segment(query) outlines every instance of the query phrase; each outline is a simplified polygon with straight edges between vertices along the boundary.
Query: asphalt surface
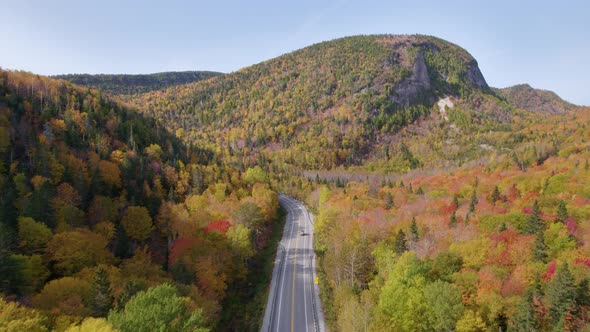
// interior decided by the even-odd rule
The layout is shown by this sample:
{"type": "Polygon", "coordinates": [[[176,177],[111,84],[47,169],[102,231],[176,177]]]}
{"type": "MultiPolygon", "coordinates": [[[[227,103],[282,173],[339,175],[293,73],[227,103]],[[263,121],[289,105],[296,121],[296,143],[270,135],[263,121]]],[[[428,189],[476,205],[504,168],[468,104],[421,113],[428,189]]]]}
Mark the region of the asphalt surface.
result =
{"type": "Polygon", "coordinates": [[[307,332],[326,331],[319,296],[318,286],[315,282],[315,255],[313,249],[313,217],[301,202],[280,193],[279,202],[287,212],[287,218],[283,234],[275,260],[273,274],[263,324],[262,331],[286,332],[303,331],[307,332]]]}

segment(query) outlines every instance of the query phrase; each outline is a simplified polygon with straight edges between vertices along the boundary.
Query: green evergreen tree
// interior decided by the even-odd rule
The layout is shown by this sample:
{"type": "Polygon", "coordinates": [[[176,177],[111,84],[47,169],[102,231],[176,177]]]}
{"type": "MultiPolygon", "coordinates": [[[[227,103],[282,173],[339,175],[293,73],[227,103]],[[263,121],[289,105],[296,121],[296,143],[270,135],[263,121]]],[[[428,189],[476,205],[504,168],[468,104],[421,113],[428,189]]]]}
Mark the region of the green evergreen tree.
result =
{"type": "Polygon", "coordinates": [[[549,313],[550,319],[553,324],[557,324],[566,313],[575,303],[577,292],[574,277],[569,269],[567,262],[565,262],[557,268],[557,270],[551,282],[548,286],[546,298],[550,306],[549,313]]]}
{"type": "Polygon", "coordinates": [[[576,293],[576,304],[577,304],[582,307],[589,307],[590,305],[590,281],[586,278],[585,278],[578,284],[576,293]]]}
{"type": "Polygon", "coordinates": [[[412,218],[412,222],[410,228],[410,240],[413,242],[415,242],[419,240],[419,234],[415,216],[412,218]]]}
{"type": "Polygon", "coordinates": [[[8,252],[10,250],[18,244],[18,237],[16,229],[12,227],[7,223],[0,219],[0,253],[4,252],[8,252]]]}
{"type": "Polygon", "coordinates": [[[506,230],[507,230],[507,226],[505,222],[501,222],[503,223],[501,224],[498,231],[501,233],[502,232],[506,230]]]}
{"type": "Polygon", "coordinates": [[[89,299],[89,303],[94,317],[105,317],[113,305],[114,299],[112,293],[106,270],[104,267],[101,266],[97,268],[89,299]]]}
{"type": "Polygon", "coordinates": [[[54,218],[55,214],[52,203],[52,199],[55,195],[55,190],[49,181],[45,181],[38,190],[35,190],[32,194],[23,215],[31,217],[36,220],[41,221],[51,228],[55,226],[54,218]]]}
{"type": "Polygon", "coordinates": [[[395,240],[394,247],[397,254],[400,255],[405,252],[408,251],[408,246],[406,236],[403,230],[399,230],[395,240]]]}
{"type": "Polygon", "coordinates": [[[534,309],[533,302],[534,296],[532,291],[527,291],[526,295],[519,304],[516,309],[516,311],[511,318],[509,324],[511,330],[516,331],[529,332],[538,331],[539,327],[539,320],[538,320],[534,309]]]}
{"type": "Polygon", "coordinates": [[[478,203],[477,192],[476,194],[476,190],[474,187],[472,194],[469,208],[469,212],[473,213],[475,210],[478,203]]]}
{"type": "Polygon", "coordinates": [[[543,296],[545,294],[543,286],[544,285],[541,278],[541,274],[537,271],[535,274],[535,277],[533,285],[533,289],[535,293],[535,295],[539,296],[543,296]]]}
{"type": "Polygon", "coordinates": [[[499,200],[501,195],[498,186],[495,186],[493,191],[491,195],[491,199],[494,204],[499,200]]]}
{"type": "Polygon", "coordinates": [[[544,239],[544,233],[543,231],[539,231],[536,235],[536,237],[533,249],[533,259],[540,262],[545,263],[547,263],[547,246],[544,239]]]}
{"type": "Polygon", "coordinates": [[[458,195],[456,193],[453,197],[452,204],[453,205],[455,206],[455,210],[458,209],[459,205],[458,195]]]}
{"type": "Polygon", "coordinates": [[[536,234],[541,231],[545,229],[544,221],[541,218],[541,211],[537,201],[535,199],[532,212],[527,221],[525,225],[524,232],[526,234],[536,234]]]}
{"type": "Polygon", "coordinates": [[[453,211],[450,218],[449,226],[451,227],[455,227],[457,224],[457,222],[456,211],[453,211]]]}
{"type": "Polygon", "coordinates": [[[25,274],[26,266],[24,265],[22,260],[18,259],[18,256],[9,254],[10,253],[0,251],[0,293],[12,294],[16,293],[25,286],[25,274]]]}
{"type": "Polygon", "coordinates": [[[568,213],[565,202],[564,200],[560,200],[558,206],[557,214],[557,218],[556,221],[561,223],[565,223],[566,222],[568,217],[568,213]]]}
{"type": "Polygon", "coordinates": [[[420,185],[416,192],[417,195],[422,195],[424,194],[423,190],[421,186],[420,185]]]}
{"type": "Polygon", "coordinates": [[[389,210],[393,207],[393,198],[391,194],[391,193],[388,192],[386,195],[385,200],[385,207],[388,211],[389,210]]]}
{"type": "Polygon", "coordinates": [[[413,194],[413,188],[411,182],[408,187],[408,193],[413,194]]]}
{"type": "Polygon", "coordinates": [[[116,234],[115,248],[114,252],[117,257],[122,258],[128,258],[132,256],[132,249],[130,241],[124,228],[121,224],[117,227],[116,234]]]}

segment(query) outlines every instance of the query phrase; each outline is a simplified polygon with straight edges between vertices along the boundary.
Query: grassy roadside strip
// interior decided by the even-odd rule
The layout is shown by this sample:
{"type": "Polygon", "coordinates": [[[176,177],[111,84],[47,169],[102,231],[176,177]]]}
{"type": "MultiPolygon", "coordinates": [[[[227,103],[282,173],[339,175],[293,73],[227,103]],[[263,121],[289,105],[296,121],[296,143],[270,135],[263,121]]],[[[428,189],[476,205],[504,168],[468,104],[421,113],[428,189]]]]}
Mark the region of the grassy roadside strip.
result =
{"type": "Polygon", "coordinates": [[[272,224],[272,234],[267,246],[253,257],[249,265],[247,278],[233,286],[228,287],[227,296],[223,303],[223,314],[219,323],[215,330],[220,331],[259,331],[262,325],[266,305],[273,271],[273,266],[278,245],[282,237],[284,227],[286,220],[286,211],[280,206],[278,217],[272,224]]]}
{"type": "MultiPolygon", "coordinates": [[[[326,328],[327,331],[334,331],[334,327],[336,326],[333,296],[332,289],[329,284],[327,277],[324,270],[323,263],[323,252],[315,250],[318,265],[317,263],[316,277],[317,276],[319,280],[319,294],[322,306],[326,328]]],[[[317,247],[314,243],[314,248],[318,248],[317,247]]],[[[316,237],[313,242],[317,241],[316,237]]]]}

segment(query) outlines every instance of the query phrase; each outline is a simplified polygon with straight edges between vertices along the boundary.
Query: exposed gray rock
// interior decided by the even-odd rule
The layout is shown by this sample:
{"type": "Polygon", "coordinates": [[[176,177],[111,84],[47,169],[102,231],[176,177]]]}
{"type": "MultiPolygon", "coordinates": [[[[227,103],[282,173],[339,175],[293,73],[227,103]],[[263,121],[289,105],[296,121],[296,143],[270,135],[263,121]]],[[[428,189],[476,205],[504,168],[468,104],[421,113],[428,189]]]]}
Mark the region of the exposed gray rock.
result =
{"type": "MultiPolygon", "coordinates": [[[[436,93],[429,93],[432,86],[431,76],[423,54],[424,50],[420,50],[416,55],[412,68],[412,75],[403,80],[395,87],[393,96],[391,101],[401,107],[407,107],[415,103],[416,99],[421,96],[430,96],[433,102],[436,100],[431,97],[434,97],[436,93]]],[[[467,70],[466,75],[468,80],[474,88],[481,89],[489,89],[488,85],[478,66],[477,61],[473,60],[467,64],[467,70]]],[[[447,77],[442,73],[436,71],[435,75],[440,75],[447,81],[447,77]]]]}
{"type": "Polygon", "coordinates": [[[468,80],[476,87],[482,89],[487,89],[489,88],[487,83],[478,66],[477,61],[473,60],[468,64],[467,75],[468,80]]]}
{"type": "Polygon", "coordinates": [[[430,89],[431,85],[428,69],[422,52],[418,52],[413,65],[413,74],[402,81],[394,90],[395,94],[392,99],[393,102],[403,107],[408,107],[417,96],[421,94],[421,93],[430,89]]]}

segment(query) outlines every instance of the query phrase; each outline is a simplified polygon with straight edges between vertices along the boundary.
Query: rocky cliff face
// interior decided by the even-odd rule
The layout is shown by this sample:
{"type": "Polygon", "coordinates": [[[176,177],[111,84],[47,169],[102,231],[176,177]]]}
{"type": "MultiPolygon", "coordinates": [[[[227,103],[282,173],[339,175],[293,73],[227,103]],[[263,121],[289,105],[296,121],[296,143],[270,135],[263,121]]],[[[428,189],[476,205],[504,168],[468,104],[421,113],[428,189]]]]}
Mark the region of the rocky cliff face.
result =
{"type": "Polygon", "coordinates": [[[393,102],[402,107],[407,107],[421,94],[431,89],[431,84],[429,72],[422,52],[418,52],[412,67],[412,75],[402,81],[394,90],[395,94],[392,98],[392,102],[393,102]]]}
{"type": "Polygon", "coordinates": [[[478,66],[477,61],[473,60],[468,65],[467,74],[467,78],[472,85],[480,89],[488,89],[489,87],[487,83],[478,66]]]}
{"type": "Polygon", "coordinates": [[[398,44],[393,47],[396,52],[406,52],[406,59],[411,48],[416,52],[411,67],[408,63],[404,64],[413,73],[401,81],[394,89],[394,95],[389,99],[400,107],[405,107],[428,100],[432,102],[447,94],[458,94],[458,91],[453,91],[453,86],[461,85],[469,88],[488,91],[489,87],[478,66],[477,61],[470,56],[467,52],[457,46],[447,43],[440,43],[435,39],[430,39],[423,37],[405,38],[402,47],[398,44]]]}

